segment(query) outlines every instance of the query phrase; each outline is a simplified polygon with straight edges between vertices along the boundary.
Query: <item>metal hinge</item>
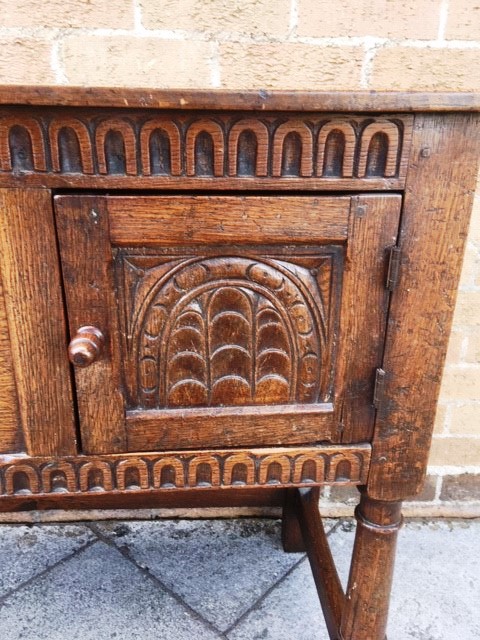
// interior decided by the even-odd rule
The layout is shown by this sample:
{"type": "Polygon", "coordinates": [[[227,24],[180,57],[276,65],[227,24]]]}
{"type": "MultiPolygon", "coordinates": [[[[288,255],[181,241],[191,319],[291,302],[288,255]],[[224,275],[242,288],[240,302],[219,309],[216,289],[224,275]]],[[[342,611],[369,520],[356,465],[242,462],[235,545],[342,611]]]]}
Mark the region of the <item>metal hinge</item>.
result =
{"type": "Polygon", "coordinates": [[[381,368],[376,368],[375,379],[373,398],[373,404],[376,409],[379,409],[384,400],[385,396],[385,386],[386,372],[381,368]]]}
{"type": "Polygon", "coordinates": [[[395,245],[388,248],[388,268],[387,273],[386,286],[387,290],[392,291],[394,290],[398,282],[400,269],[401,257],[402,252],[400,247],[395,245]]]}

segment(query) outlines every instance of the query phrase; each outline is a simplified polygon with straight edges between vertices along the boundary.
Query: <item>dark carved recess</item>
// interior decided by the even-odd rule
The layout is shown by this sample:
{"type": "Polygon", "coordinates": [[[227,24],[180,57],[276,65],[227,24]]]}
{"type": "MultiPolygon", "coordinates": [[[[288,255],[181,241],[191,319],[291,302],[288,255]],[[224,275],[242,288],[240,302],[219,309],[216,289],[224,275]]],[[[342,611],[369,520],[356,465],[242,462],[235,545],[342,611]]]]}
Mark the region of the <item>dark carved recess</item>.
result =
{"type": "Polygon", "coordinates": [[[301,180],[324,179],[367,180],[375,178],[404,179],[412,131],[412,117],[407,115],[378,117],[347,116],[343,117],[316,114],[291,117],[279,114],[210,114],[206,117],[197,113],[193,116],[183,112],[109,112],[94,110],[72,114],[67,108],[38,113],[33,109],[27,112],[5,108],[0,111],[0,173],[50,173],[56,175],[167,177],[257,179],[282,178],[301,180]]]}

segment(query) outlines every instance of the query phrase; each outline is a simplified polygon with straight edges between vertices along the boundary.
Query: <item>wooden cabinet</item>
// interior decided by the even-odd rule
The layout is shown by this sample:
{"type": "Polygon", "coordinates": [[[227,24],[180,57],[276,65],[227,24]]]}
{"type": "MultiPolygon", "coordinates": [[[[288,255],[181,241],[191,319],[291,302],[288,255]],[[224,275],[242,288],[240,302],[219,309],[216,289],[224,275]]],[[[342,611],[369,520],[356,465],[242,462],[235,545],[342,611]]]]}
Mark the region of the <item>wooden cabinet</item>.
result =
{"type": "Polygon", "coordinates": [[[332,639],[383,640],[401,502],[422,486],[473,190],[478,157],[478,104],[473,96],[406,94],[252,94],[10,89],[0,90],[0,382],[0,509],[261,504],[284,504],[284,544],[287,549],[307,548],[332,639]],[[342,593],[316,507],[319,485],[358,484],[361,490],[356,541],[347,596],[342,593]]]}

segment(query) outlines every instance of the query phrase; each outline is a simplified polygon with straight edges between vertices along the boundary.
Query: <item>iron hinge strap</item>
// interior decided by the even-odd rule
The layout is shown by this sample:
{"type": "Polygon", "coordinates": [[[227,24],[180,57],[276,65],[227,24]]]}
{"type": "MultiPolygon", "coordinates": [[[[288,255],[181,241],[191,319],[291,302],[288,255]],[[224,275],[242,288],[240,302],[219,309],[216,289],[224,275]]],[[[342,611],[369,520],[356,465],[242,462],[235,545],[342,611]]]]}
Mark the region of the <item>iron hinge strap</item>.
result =
{"type": "Polygon", "coordinates": [[[385,396],[385,388],[386,372],[381,368],[376,368],[375,379],[373,399],[373,404],[376,409],[379,409],[384,400],[385,396]]]}
{"type": "Polygon", "coordinates": [[[387,290],[392,291],[394,290],[398,283],[400,270],[401,259],[402,251],[400,247],[395,245],[388,248],[388,268],[387,273],[386,286],[387,290]]]}

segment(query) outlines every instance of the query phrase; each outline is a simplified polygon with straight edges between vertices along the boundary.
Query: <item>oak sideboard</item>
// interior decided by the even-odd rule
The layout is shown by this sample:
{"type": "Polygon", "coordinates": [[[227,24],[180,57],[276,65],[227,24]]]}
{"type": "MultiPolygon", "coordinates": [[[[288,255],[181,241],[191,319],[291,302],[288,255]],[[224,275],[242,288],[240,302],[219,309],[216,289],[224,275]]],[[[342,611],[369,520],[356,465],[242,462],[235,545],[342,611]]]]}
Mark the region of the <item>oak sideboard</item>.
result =
{"type": "Polygon", "coordinates": [[[384,640],[396,539],[401,522],[401,503],[422,488],[478,166],[480,97],[471,94],[171,91],[158,90],[2,87],[0,95],[0,510],[283,505],[283,544],[287,551],[307,550],[331,639],[338,640],[384,640]],[[319,487],[326,484],[358,485],[357,530],[348,586],[343,592],[328,546],[318,508],[319,487]]]}

